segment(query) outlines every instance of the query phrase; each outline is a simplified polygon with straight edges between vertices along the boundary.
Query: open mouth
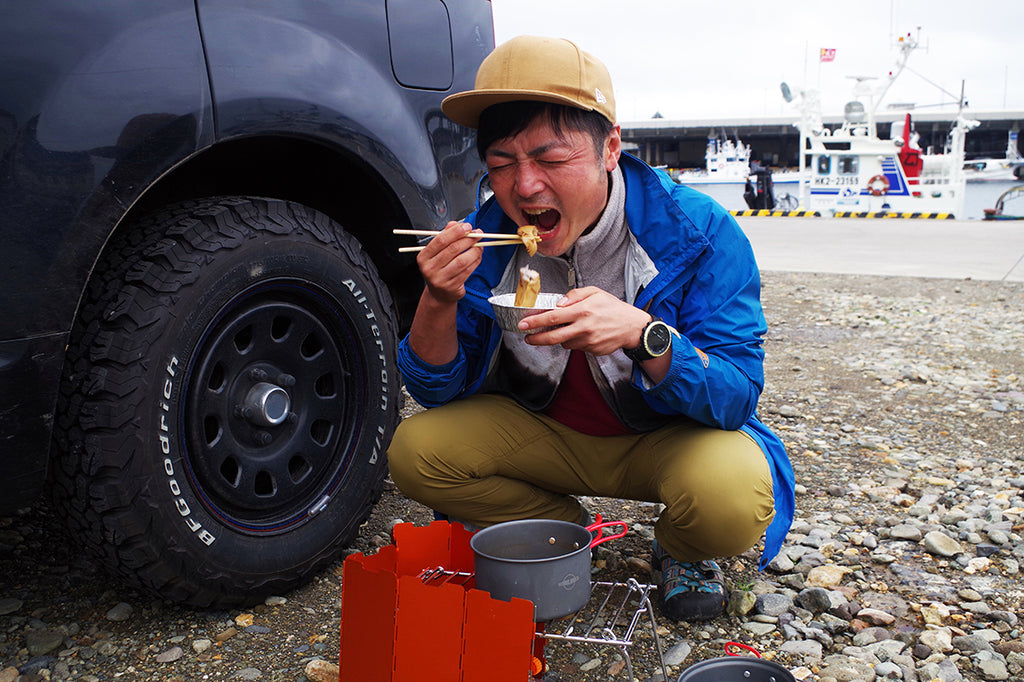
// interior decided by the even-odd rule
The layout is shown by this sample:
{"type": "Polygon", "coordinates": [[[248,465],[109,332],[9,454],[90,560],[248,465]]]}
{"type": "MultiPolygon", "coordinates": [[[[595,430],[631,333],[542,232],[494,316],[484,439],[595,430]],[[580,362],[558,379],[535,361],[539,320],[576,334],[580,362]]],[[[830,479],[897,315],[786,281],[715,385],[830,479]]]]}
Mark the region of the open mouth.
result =
{"type": "Polygon", "coordinates": [[[561,217],[560,212],[554,209],[534,210],[524,209],[524,213],[530,223],[537,227],[539,234],[543,235],[544,233],[552,231],[559,224],[561,217]]]}

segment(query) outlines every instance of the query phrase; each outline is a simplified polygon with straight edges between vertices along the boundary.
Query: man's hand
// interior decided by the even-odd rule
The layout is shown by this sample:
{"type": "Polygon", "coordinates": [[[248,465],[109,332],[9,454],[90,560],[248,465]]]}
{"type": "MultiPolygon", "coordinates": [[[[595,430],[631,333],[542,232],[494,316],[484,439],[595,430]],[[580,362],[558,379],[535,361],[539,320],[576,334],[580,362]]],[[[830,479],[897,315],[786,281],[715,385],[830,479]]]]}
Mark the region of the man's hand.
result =
{"type": "Polygon", "coordinates": [[[442,232],[434,237],[417,256],[417,263],[425,281],[425,287],[420,299],[410,330],[410,347],[421,359],[430,364],[443,365],[455,358],[458,351],[456,316],[458,303],[465,295],[465,283],[481,261],[483,249],[473,248],[480,238],[472,236],[474,232],[468,223],[453,222],[449,222],[442,232]]]}
{"type": "Polygon", "coordinates": [[[635,348],[640,342],[640,334],[646,324],[652,319],[650,314],[595,287],[586,287],[570,291],[560,300],[554,310],[529,316],[520,323],[520,329],[565,325],[552,330],[528,335],[525,340],[532,345],[560,345],[571,350],[579,350],[596,355],[607,355],[621,348],[635,348]]]}
{"type": "Polygon", "coordinates": [[[465,283],[481,261],[482,253],[480,249],[472,248],[479,241],[479,237],[473,236],[472,226],[467,223],[453,222],[448,223],[444,230],[433,238],[417,256],[417,264],[424,278],[428,294],[439,303],[455,304],[465,296],[465,283]]]}
{"type": "MultiPolygon", "coordinates": [[[[579,350],[595,355],[606,355],[622,348],[635,348],[640,344],[643,329],[653,318],[649,313],[619,299],[596,287],[585,287],[570,291],[560,300],[554,310],[529,316],[519,323],[520,329],[527,330],[532,328],[563,325],[549,331],[540,332],[524,337],[529,345],[561,345],[568,350],[579,350]]],[[[664,355],[642,362],[642,368],[645,374],[656,383],[660,383],[667,375],[671,365],[672,352],[670,348],[664,355]]]]}

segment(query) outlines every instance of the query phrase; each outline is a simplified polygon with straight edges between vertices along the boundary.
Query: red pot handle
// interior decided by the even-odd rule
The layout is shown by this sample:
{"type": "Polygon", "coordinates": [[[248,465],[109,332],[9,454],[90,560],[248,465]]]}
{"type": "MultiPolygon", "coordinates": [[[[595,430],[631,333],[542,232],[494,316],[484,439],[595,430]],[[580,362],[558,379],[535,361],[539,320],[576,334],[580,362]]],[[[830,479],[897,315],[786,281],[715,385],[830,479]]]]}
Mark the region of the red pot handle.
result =
{"type": "Polygon", "coordinates": [[[736,653],[731,650],[734,647],[746,650],[754,654],[757,658],[761,658],[761,654],[753,647],[745,644],[733,641],[727,641],[723,647],[727,656],[743,656],[744,654],[740,653],[736,653]]]}
{"type": "Polygon", "coordinates": [[[600,514],[596,514],[594,523],[585,528],[592,533],[597,532],[597,537],[593,539],[589,546],[592,548],[606,541],[620,538],[626,535],[628,531],[628,527],[624,521],[614,521],[604,522],[600,514]],[[614,526],[622,526],[622,531],[605,536],[603,529],[614,526]]]}

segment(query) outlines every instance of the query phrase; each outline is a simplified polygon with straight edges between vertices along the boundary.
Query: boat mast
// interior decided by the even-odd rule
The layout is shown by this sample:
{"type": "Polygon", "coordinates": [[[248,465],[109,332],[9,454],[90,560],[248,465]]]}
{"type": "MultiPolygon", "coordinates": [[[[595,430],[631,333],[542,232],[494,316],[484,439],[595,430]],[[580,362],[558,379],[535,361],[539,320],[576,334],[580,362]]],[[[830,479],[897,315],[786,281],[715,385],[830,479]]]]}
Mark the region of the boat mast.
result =
{"type": "Polygon", "coordinates": [[[911,53],[919,47],[919,40],[909,33],[905,36],[899,37],[897,41],[899,52],[894,68],[889,72],[887,81],[883,87],[876,93],[872,94],[873,100],[870,112],[871,118],[873,122],[875,112],[883,99],[888,90],[905,69],[911,53]]]}

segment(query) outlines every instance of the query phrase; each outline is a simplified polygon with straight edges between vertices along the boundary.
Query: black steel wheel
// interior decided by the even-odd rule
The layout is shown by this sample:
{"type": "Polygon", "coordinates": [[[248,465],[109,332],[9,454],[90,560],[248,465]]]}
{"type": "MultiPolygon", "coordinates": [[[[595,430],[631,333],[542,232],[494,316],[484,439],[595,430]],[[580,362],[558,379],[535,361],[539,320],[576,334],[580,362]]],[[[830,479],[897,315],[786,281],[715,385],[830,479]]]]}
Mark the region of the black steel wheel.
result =
{"type": "Polygon", "coordinates": [[[56,498],[70,519],[74,533],[116,570],[169,599],[202,606],[225,606],[249,602],[299,586],[353,538],[379,496],[386,469],[385,450],[398,419],[399,381],[395,363],[396,330],[390,297],[358,243],[328,217],[294,203],[248,198],[222,198],[175,207],[145,219],[105,254],[73,333],[60,408],[56,498]]]}
{"type": "Polygon", "coordinates": [[[324,496],[330,496],[347,469],[362,420],[365,379],[360,372],[363,362],[353,338],[350,321],[337,317],[311,283],[281,280],[262,284],[231,301],[209,332],[201,340],[188,373],[184,419],[184,462],[190,482],[205,493],[204,504],[241,533],[277,533],[304,521],[324,496]]]}

